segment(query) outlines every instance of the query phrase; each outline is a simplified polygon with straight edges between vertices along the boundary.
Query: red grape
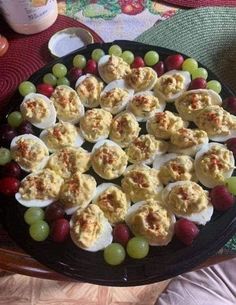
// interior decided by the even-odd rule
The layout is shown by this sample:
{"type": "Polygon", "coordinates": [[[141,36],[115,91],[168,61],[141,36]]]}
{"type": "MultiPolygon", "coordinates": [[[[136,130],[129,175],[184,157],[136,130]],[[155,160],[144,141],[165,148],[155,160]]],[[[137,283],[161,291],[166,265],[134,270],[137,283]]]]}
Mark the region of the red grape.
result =
{"type": "Polygon", "coordinates": [[[225,99],[224,98],[222,105],[222,107],[232,114],[235,115],[236,115],[236,97],[229,97],[225,99]]]}
{"type": "Polygon", "coordinates": [[[18,190],[20,185],[20,181],[17,179],[13,177],[6,177],[1,179],[0,180],[0,193],[1,193],[6,196],[13,196],[18,190]]]}
{"type": "Polygon", "coordinates": [[[21,174],[21,169],[17,162],[13,161],[10,161],[10,162],[3,166],[2,167],[1,173],[2,177],[11,177],[20,178],[21,174]]]}
{"type": "Polygon", "coordinates": [[[45,213],[45,220],[50,223],[51,222],[60,218],[63,218],[65,214],[65,212],[62,206],[59,202],[54,202],[46,208],[45,213]]]}
{"type": "Polygon", "coordinates": [[[12,140],[17,134],[16,130],[8,125],[9,124],[4,124],[0,126],[0,146],[9,146],[12,140]]]}
{"type": "Polygon", "coordinates": [[[63,242],[68,238],[70,229],[69,221],[63,218],[61,218],[56,220],[52,223],[51,230],[51,237],[54,242],[63,242]]]}
{"type": "Polygon", "coordinates": [[[54,90],[53,86],[49,84],[43,83],[39,84],[38,84],[36,88],[38,93],[42,94],[48,97],[50,97],[52,94],[54,90]]]}
{"type": "Polygon", "coordinates": [[[175,69],[177,70],[181,70],[182,64],[184,60],[183,56],[179,54],[175,54],[173,55],[169,55],[165,60],[165,64],[166,68],[168,71],[171,70],[175,69]]]}
{"type": "Polygon", "coordinates": [[[82,76],[83,72],[82,69],[76,67],[72,67],[69,72],[69,79],[71,83],[76,82],[79,77],[82,76]]]}
{"type": "Polygon", "coordinates": [[[143,58],[139,56],[137,56],[136,58],[135,56],[133,63],[131,64],[131,68],[137,68],[144,67],[145,65],[143,58]]]}
{"type": "Polygon", "coordinates": [[[163,75],[165,71],[165,66],[163,61],[159,61],[156,65],[153,66],[153,68],[156,72],[158,76],[159,77],[163,75]]]}
{"type": "Polygon", "coordinates": [[[217,185],[219,186],[215,186],[212,190],[211,188],[210,194],[211,202],[215,209],[219,211],[225,211],[232,207],[235,201],[235,199],[233,195],[229,192],[226,186],[222,185],[217,185]]]}
{"type": "Polygon", "coordinates": [[[193,241],[199,233],[199,230],[197,226],[192,222],[186,219],[179,219],[175,224],[175,229],[174,227],[175,233],[175,234],[180,241],[186,245],[191,245],[193,241]]]}
{"type": "Polygon", "coordinates": [[[228,139],[225,143],[228,149],[233,152],[235,158],[236,156],[236,137],[228,139]]]}
{"type": "Polygon", "coordinates": [[[84,69],[84,73],[97,74],[97,64],[95,60],[91,59],[90,58],[87,62],[87,63],[84,69]]]}
{"type": "Polygon", "coordinates": [[[205,89],[207,85],[207,81],[203,78],[196,78],[192,80],[189,87],[189,90],[200,89],[205,89]]]}
{"type": "Polygon", "coordinates": [[[25,122],[22,122],[20,126],[17,129],[18,134],[34,134],[33,127],[31,123],[27,121],[23,121],[25,122]]]}
{"type": "Polygon", "coordinates": [[[116,242],[121,244],[125,247],[131,237],[131,234],[129,229],[127,225],[125,224],[117,224],[113,229],[113,238],[114,242],[116,242]]]}

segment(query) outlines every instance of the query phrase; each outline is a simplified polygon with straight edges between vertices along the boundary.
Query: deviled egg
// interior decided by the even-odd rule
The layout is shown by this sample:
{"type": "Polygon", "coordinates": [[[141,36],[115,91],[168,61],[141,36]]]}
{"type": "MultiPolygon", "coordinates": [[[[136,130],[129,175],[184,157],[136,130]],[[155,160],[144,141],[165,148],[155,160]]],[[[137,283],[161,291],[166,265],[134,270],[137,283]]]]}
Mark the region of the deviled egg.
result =
{"type": "Polygon", "coordinates": [[[233,154],[225,145],[217,143],[210,143],[205,146],[196,154],[195,159],[195,170],[198,178],[201,183],[205,186],[211,188],[218,185],[224,184],[226,178],[229,178],[232,174],[235,166],[235,162],[233,154]]]}
{"type": "Polygon", "coordinates": [[[19,191],[14,195],[17,201],[24,206],[29,207],[44,207],[50,204],[58,199],[60,191],[62,185],[64,180],[57,174],[51,170],[46,168],[42,170],[28,175],[21,181],[19,191]]]}
{"type": "Polygon", "coordinates": [[[139,92],[135,94],[129,104],[127,109],[134,114],[138,122],[139,121],[146,121],[149,117],[153,115],[154,113],[163,111],[166,105],[165,101],[161,98],[157,98],[152,91],[142,91],[144,92],[139,92]]]}
{"type": "Polygon", "coordinates": [[[194,161],[190,156],[186,155],[179,155],[172,153],[168,154],[161,155],[156,157],[153,164],[153,168],[157,169],[159,171],[158,174],[160,180],[162,184],[166,185],[173,182],[184,180],[188,180],[197,181],[197,179],[194,166],[194,161]]]}
{"type": "Polygon", "coordinates": [[[78,123],[81,117],[84,113],[84,107],[80,100],[79,96],[78,95],[75,90],[70,87],[66,85],[61,85],[56,87],[51,97],[50,98],[56,108],[57,114],[58,119],[63,121],[68,122],[75,124],[78,123]]]}
{"type": "Polygon", "coordinates": [[[84,140],[81,136],[80,136],[78,127],[77,127],[70,123],[61,121],[61,122],[55,124],[54,126],[44,130],[41,132],[40,137],[44,143],[45,143],[48,148],[50,152],[54,152],[59,149],[69,146],[70,147],[79,147],[83,144],[84,140]]]}
{"type": "Polygon", "coordinates": [[[98,69],[100,77],[107,83],[109,83],[115,80],[122,79],[128,74],[130,73],[130,68],[129,64],[125,62],[122,58],[114,55],[104,55],[106,56],[102,56],[98,62],[98,69]]]}
{"type": "Polygon", "coordinates": [[[146,128],[149,134],[153,135],[158,139],[169,139],[173,133],[177,130],[188,126],[188,122],[184,121],[181,117],[167,110],[163,112],[158,112],[156,113],[147,120],[146,128]]]}
{"type": "Polygon", "coordinates": [[[101,108],[113,114],[116,114],[123,110],[131,99],[132,99],[134,91],[133,89],[129,88],[123,79],[119,79],[121,80],[116,80],[111,82],[105,87],[100,96],[100,104],[101,108]]]}
{"type": "Polygon", "coordinates": [[[96,109],[91,109],[86,111],[85,115],[81,118],[80,123],[80,129],[83,136],[86,140],[93,143],[103,139],[107,138],[110,132],[110,126],[112,121],[112,117],[111,113],[103,109],[98,108],[96,109]]]}
{"type": "Polygon", "coordinates": [[[194,182],[190,181],[179,181],[172,183],[168,184],[162,191],[162,197],[163,201],[168,209],[169,209],[178,217],[184,218],[194,222],[201,225],[205,225],[210,220],[213,213],[213,207],[208,196],[208,192],[204,190],[201,186],[194,182]]]}
{"type": "Polygon", "coordinates": [[[122,147],[126,147],[133,141],[137,138],[141,129],[135,117],[132,113],[128,112],[123,112],[114,117],[111,124],[110,135],[109,134],[110,139],[118,144],[122,147]]]}
{"type": "Polygon", "coordinates": [[[163,188],[158,177],[158,171],[149,167],[145,165],[133,165],[135,166],[128,167],[124,174],[124,178],[122,179],[121,184],[122,189],[128,197],[132,202],[136,202],[156,197],[163,188]]]}
{"type": "Polygon", "coordinates": [[[125,78],[129,86],[135,90],[135,92],[145,91],[148,90],[152,90],[155,85],[157,81],[157,73],[152,68],[148,67],[139,67],[141,68],[137,68],[131,69],[131,72],[125,78]]]}
{"type": "Polygon", "coordinates": [[[20,166],[24,171],[29,172],[37,171],[45,167],[48,160],[49,152],[47,147],[42,140],[35,136],[31,134],[25,134],[18,136],[14,137],[11,142],[10,147],[12,157],[20,166]]]}
{"type": "Polygon", "coordinates": [[[75,172],[69,179],[67,179],[61,187],[59,199],[63,206],[67,214],[70,215],[77,209],[82,210],[91,202],[95,194],[96,188],[96,180],[92,176],[87,174],[83,174],[79,172],[75,172]]]}
{"type": "Polygon", "coordinates": [[[70,222],[70,234],[71,238],[75,245],[87,251],[94,252],[101,250],[108,246],[112,241],[113,238],[112,233],[112,228],[104,214],[97,204],[91,204],[83,210],[78,210],[74,213],[70,222]]]}
{"type": "Polygon", "coordinates": [[[185,91],[186,91],[191,81],[190,73],[186,71],[172,70],[171,70],[159,77],[154,88],[154,91],[156,96],[160,96],[165,99],[165,101],[169,102],[173,102],[176,99],[185,91]]]}
{"type": "Polygon", "coordinates": [[[168,151],[170,152],[189,155],[194,156],[203,146],[207,144],[209,140],[207,134],[204,130],[194,129],[182,128],[180,129],[179,129],[171,135],[170,139],[170,143],[168,151]]]}
{"type": "Polygon", "coordinates": [[[130,202],[127,197],[127,196],[121,189],[121,187],[115,184],[111,183],[103,183],[98,186],[96,190],[96,194],[93,200],[93,203],[98,205],[103,212],[105,216],[112,225],[124,221],[129,207],[130,207],[130,202]]]}
{"type": "Polygon", "coordinates": [[[137,138],[132,142],[130,144],[127,148],[126,151],[127,157],[128,155],[129,162],[133,163],[137,163],[150,164],[153,162],[156,155],[164,154],[167,150],[169,145],[165,142],[161,140],[157,140],[154,136],[147,134],[143,135],[142,135],[137,138]]]}
{"type": "Polygon", "coordinates": [[[100,95],[104,85],[100,78],[97,77],[91,74],[87,74],[82,76],[77,80],[75,85],[75,89],[82,103],[85,107],[92,108],[97,107],[99,104],[100,99],[100,95]]]}
{"type": "Polygon", "coordinates": [[[33,125],[41,129],[48,128],[55,124],[56,120],[56,110],[51,100],[47,97],[41,94],[35,93],[30,93],[24,97],[23,101],[20,106],[20,110],[22,115],[24,119],[28,121],[33,125]]]}
{"type": "Polygon", "coordinates": [[[198,89],[194,90],[190,90],[183,93],[175,102],[175,106],[177,110],[181,117],[185,120],[193,121],[196,114],[201,110],[208,106],[213,105],[220,105],[222,104],[222,100],[219,94],[218,95],[215,91],[208,89],[198,89]]]}
{"type": "Polygon", "coordinates": [[[148,199],[148,200],[136,203],[129,208],[126,218],[126,222],[134,235],[138,236],[142,236],[146,238],[149,244],[153,246],[162,246],[166,245],[171,241],[174,234],[174,230],[175,218],[174,214],[166,209],[161,202],[152,199],[148,199]]]}
{"type": "Polygon", "coordinates": [[[93,148],[92,152],[91,163],[94,170],[99,176],[105,179],[109,180],[117,178],[123,174],[126,168],[128,162],[128,158],[126,154],[119,145],[112,141],[108,140],[104,140],[96,143],[93,148]]]}
{"type": "Polygon", "coordinates": [[[49,168],[54,171],[58,174],[65,179],[69,178],[71,175],[78,171],[82,173],[86,172],[89,169],[90,165],[90,153],[81,147],[77,148],[70,147],[66,147],[58,150],[49,157],[46,167],[49,168]]]}
{"type": "Polygon", "coordinates": [[[235,136],[236,136],[236,116],[232,115],[221,107],[217,105],[211,105],[213,106],[208,106],[203,109],[196,115],[194,119],[194,123],[201,129],[206,131],[210,140],[216,141],[223,142],[235,136]]]}

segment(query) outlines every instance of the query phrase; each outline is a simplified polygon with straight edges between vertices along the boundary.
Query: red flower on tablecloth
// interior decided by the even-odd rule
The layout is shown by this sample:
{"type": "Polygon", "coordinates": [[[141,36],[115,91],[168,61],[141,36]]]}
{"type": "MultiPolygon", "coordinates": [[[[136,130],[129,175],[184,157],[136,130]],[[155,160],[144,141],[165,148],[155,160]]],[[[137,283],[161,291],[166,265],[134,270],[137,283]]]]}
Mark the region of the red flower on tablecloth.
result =
{"type": "Polygon", "coordinates": [[[142,0],[134,0],[136,1],[128,0],[120,0],[118,1],[121,7],[122,13],[129,15],[136,15],[140,13],[144,10],[145,7],[143,6],[145,5],[144,2],[146,1],[142,0]]]}
{"type": "Polygon", "coordinates": [[[167,19],[171,17],[176,14],[176,9],[174,10],[168,10],[162,14],[162,18],[163,16],[166,20],[167,19]]]}

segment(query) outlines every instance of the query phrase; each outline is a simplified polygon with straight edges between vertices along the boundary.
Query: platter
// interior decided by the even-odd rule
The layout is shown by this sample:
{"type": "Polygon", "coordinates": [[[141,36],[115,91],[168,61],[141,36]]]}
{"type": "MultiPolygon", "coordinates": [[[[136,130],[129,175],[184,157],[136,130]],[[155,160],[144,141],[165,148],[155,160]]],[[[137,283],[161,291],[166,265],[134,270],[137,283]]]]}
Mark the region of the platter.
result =
{"type": "MultiPolygon", "coordinates": [[[[23,215],[26,208],[20,205],[12,198],[8,199],[1,197],[2,205],[4,212],[4,224],[11,237],[29,254],[43,264],[56,271],[79,281],[83,281],[100,285],[117,286],[127,286],[142,285],[161,281],[191,270],[212,255],[218,250],[232,237],[236,230],[236,204],[226,212],[214,212],[210,222],[201,227],[200,233],[191,246],[185,246],[174,237],[172,241],[167,246],[159,247],[151,247],[148,256],[140,260],[131,259],[127,256],[124,262],[118,266],[110,266],[104,262],[102,250],[94,253],[85,251],[79,248],[69,239],[66,242],[59,244],[52,242],[50,238],[42,242],[36,242],[31,239],[28,233],[28,226],[24,221],[23,215]]],[[[129,41],[116,41],[112,43],[93,44],[79,50],[57,60],[49,64],[35,73],[29,80],[35,84],[40,83],[44,75],[50,72],[55,63],[64,63],[68,68],[72,67],[72,63],[73,57],[77,54],[83,54],[88,60],[93,50],[97,48],[102,48],[107,55],[109,47],[113,44],[117,44],[124,50],[129,50],[137,56],[142,56],[147,52],[151,50],[157,51],[161,60],[172,54],[176,54],[176,52],[162,48],[129,41]]],[[[23,99],[17,92],[11,102],[6,114],[17,108],[23,99]]],[[[224,85],[222,85],[222,90],[220,94],[223,99],[234,94],[224,85]]],[[[94,176],[98,184],[104,182],[92,169],[89,173],[94,176]]],[[[90,151],[93,145],[90,143],[85,143],[82,147],[90,151]]],[[[208,70],[209,79],[217,79],[217,77],[208,70]]],[[[113,182],[119,184],[119,178],[113,182]]],[[[145,124],[141,123],[143,131],[145,124]]],[[[188,57],[182,54],[186,58],[188,57]]]]}

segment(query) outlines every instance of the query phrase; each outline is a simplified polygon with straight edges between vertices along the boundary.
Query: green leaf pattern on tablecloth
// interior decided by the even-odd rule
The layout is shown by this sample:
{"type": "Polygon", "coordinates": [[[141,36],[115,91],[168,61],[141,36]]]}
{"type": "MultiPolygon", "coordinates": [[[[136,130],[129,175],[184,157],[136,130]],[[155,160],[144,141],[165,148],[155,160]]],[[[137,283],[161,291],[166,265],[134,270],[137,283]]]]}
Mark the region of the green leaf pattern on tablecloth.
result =
{"type": "Polygon", "coordinates": [[[236,253],[236,235],[234,235],[234,237],[232,239],[228,241],[224,247],[224,248],[229,249],[232,251],[235,251],[236,253]]]}

